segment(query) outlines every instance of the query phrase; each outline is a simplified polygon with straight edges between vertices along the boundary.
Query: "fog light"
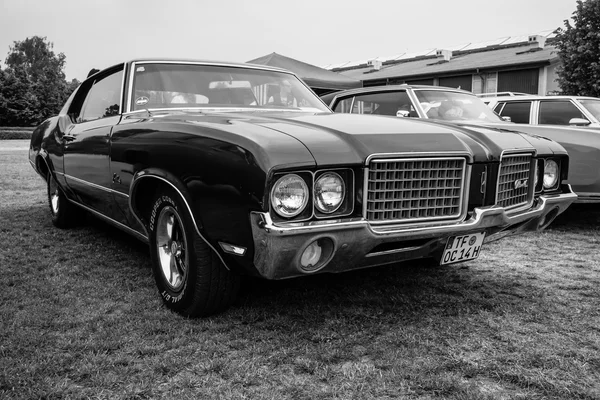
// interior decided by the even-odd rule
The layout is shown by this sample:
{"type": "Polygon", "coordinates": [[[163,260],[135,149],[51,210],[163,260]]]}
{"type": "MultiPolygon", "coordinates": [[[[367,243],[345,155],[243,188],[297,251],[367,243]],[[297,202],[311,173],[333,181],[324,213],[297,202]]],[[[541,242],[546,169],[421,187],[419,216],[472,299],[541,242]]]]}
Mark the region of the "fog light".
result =
{"type": "Polygon", "coordinates": [[[322,237],[312,241],[302,252],[299,261],[298,267],[305,272],[315,272],[324,268],[333,257],[334,251],[334,243],[332,239],[327,237],[322,237]]]}
{"type": "Polygon", "coordinates": [[[320,261],[322,253],[322,249],[318,242],[319,241],[314,241],[305,249],[301,256],[300,263],[303,269],[312,269],[320,261]]]}

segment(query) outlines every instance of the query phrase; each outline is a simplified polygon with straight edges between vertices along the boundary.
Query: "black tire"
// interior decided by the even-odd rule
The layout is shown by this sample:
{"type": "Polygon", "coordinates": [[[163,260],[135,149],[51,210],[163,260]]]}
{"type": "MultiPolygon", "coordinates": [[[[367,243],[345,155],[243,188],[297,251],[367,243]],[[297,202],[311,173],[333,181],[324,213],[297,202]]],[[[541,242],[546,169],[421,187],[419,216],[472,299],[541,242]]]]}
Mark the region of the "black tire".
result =
{"type": "Polygon", "coordinates": [[[69,201],[64,193],[52,175],[53,174],[49,174],[47,180],[47,186],[48,202],[50,209],[52,223],[57,227],[63,229],[75,226],[82,213],[81,209],[69,201]]]}
{"type": "Polygon", "coordinates": [[[160,294],[167,307],[187,317],[199,317],[211,315],[225,310],[234,302],[239,288],[239,276],[225,267],[218,256],[197,233],[187,207],[180,198],[169,191],[157,194],[152,203],[149,219],[150,246],[153,274],[160,294]]]}

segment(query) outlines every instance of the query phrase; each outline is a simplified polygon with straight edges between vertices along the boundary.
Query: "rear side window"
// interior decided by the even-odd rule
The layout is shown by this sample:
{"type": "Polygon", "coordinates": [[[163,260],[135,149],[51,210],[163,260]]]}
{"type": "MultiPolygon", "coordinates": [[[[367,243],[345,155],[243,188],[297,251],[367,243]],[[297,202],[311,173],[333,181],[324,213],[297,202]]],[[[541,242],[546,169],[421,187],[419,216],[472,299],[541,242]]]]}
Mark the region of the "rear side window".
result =
{"type": "Polygon", "coordinates": [[[410,117],[418,117],[410,99],[405,91],[400,91],[396,92],[389,92],[371,93],[362,95],[358,95],[353,98],[348,98],[341,101],[335,105],[334,112],[350,113],[357,114],[371,114],[393,116],[400,110],[408,111],[410,117]]]}
{"type": "Polygon", "coordinates": [[[530,116],[531,102],[506,102],[504,106],[499,114],[503,117],[507,116],[511,118],[511,122],[517,123],[530,124],[530,116]]]}
{"type": "Polygon", "coordinates": [[[338,102],[337,103],[334,108],[333,111],[337,113],[350,113],[353,97],[351,97],[342,100],[338,102]]]}
{"type": "Polygon", "coordinates": [[[539,124],[569,125],[569,121],[573,118],[586,118],[577,107],[568,100],[562,101],[555,100],[555,101],[540,101],[539,124]]]}
{"type": "Polygon", "coordinates": [[[106,76],[100,77],[94,81],[84,101],[78,118],[78,122],[85,122],[120,114],[120,105],[121,89],[123,72],[122,70],[106,76]]]}

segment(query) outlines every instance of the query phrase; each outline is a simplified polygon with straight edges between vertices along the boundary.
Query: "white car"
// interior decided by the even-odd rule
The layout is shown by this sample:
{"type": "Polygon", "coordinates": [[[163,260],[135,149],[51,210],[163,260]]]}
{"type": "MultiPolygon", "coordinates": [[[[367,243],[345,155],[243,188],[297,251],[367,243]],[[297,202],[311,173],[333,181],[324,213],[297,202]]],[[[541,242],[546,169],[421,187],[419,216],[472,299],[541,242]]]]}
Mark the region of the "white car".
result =
{"type": "Polygon", "coordinates": [[[573,96],[547,96],[530,95],[526,96],[505,96],[483,99],[494,111],[502,117],[516,123],[539,125],[565,125],[595,128],[600,129],[600,99],[595,97],[573,96]]]}

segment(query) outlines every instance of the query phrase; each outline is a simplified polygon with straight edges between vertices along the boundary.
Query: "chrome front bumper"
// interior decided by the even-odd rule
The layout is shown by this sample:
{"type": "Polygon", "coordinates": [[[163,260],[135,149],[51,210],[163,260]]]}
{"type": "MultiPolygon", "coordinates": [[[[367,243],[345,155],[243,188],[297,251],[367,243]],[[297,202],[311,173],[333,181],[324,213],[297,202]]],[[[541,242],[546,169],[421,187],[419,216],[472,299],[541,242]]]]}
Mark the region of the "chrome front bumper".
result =
{"type": "Polygon", "coordinates": [[[251,213],[251,223],[254,240],[254,264],[259,273],[267,279],[281,279],[318,272],[339,272],[413,259],[428,257],[440,258],[448,237],[486,231],[485,243],[508,235],[526,231],[538,231],[549,225],[555,217],[565,211],[577,198],[568,185],[563,185],[563,194],[539,197],[529,209],[514,213],[508,213],[502,208],[497,207],[477,208],[463,221],[449,224],[427,225],[393,225],[375,226],[363,219],[342,222],[310,224],[299,224],[295,226],[278,226],[273,223],[268,213],[256,212],[251,213]],[[333,243],[332,252],[327,262],[317,271],[307,272],[300,267],[300,258],[304,250],[314,241],[327,238],[333,243]]]}

